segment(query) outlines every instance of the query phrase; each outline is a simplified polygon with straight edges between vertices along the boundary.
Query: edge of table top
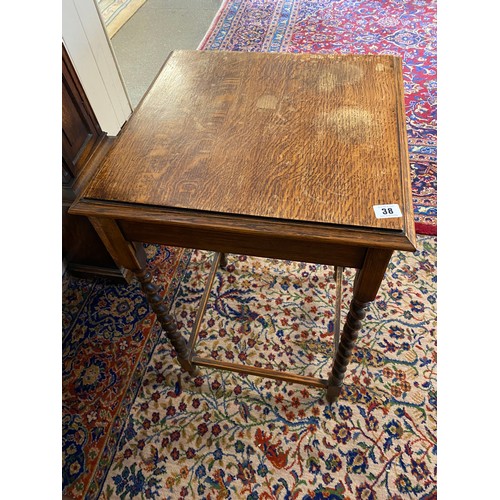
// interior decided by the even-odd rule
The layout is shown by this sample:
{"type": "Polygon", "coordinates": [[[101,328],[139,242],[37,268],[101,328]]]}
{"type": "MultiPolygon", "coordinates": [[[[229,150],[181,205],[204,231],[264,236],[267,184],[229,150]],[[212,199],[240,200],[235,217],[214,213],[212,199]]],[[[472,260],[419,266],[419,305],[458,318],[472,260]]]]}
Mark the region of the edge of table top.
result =
{"type": "MultiPolygon", "coordinates": [[[[258,232],[275,233],[286,238],[319,241],[357,246],[415,251],[416,247],[416,235],[415,231],[408,151],[404,146],[407,142],[405,122],[404,93],[401,58],[393,57],[397,62],[395,67],[399,90],[396,94],[397,103],[396,109],[399,133],[399,148],[401,175],[400,180],[400,187],[403,200],[403,217],[401,229],[347,225],[323,222],[311,222],[288,219],[276,219],[251,215],[229,214],[222,212],[211,212],[155,205],[92,198],[91,194],[87,195],[92,181],[70,208],[69,213],[81,216],[110,218],[132,222],[146,222],[168,227],[169,225],[193,229],[200,228],[216,230],[220,229],[248,235],[254,234],[258,232]]],[[[100,168],[95,173],[94,178],[98,176],[100,168]]],[[[121,131],[127,128],[128,122],[121,131]]]]}
{"type": "Polygon", "coordinates": [[[314,223],[218,213],[214,212],[203,212],[179,209],[91,199],[80,197],[72,205],[69,210],[69,214],[100,218],[107,218],[135,223],[150,223],[165,227],[183,227],[192,231],[199,229],[218,231],[228,231],[241,234],[241,237],[250,237],[254,234],[264,233],[269,234],[273,233],[285,239],[309,241],[313,244],[317,241],[362,247],[379,248],[408,251],[416,251],[416,237],[414,232],[408,233],[403,231],[388,229],[377,229],[354,226],[345,226],[322,223],[314,223]]]}

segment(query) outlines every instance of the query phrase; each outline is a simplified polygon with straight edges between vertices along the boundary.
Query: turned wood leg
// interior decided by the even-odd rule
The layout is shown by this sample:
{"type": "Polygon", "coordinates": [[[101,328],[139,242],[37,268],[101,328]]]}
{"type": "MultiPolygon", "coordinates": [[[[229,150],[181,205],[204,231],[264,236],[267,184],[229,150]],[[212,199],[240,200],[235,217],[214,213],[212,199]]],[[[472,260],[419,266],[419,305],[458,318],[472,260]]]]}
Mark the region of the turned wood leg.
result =
{"type": "Polygon", "coordinates": [[[366,313],[365,309],[369,306],[369,303],[363,303],[353,298],[351,302],[342,333],[340,342],[336,353],[328,383],[327,396],[327,400],[330,402],[334,401],[339,395],[346,370],[349,363],[358,333],[362,325],[361,320],[365,318],[366,313]]]}
{"type": "Polygon", "coordinates": [[[220,264],[220,268],[226,268],[227,266],[227,260],[226,255],[225,253],[221,253],[220,264]]]}
{"type": "Polygon", "coordinates": [[[346,370],[350,361],[355,343],[362,325],[362,321],[366,314],[366,309],[375,298],[383,278],[393,251],[370,249],[367,253],[363,266],[357,273],[354,286],[353,296],[343,329],[339,345],[333,363],[331,373],[329,377],[326,398],[331,403],[336,400],[341,391],[346,370]]]}
{"type": "Polygon", "coordinates": [[[159,292],[158,286],[153,283],[151,273],[146,270],[146,257],[142,245],[132,243],[126,240],[116,222],[111,219],[89,217],[91,222],[117,265],[132,271],[139,281],[148,301],[167,336],[175,349],[181,367],[192,375],[196,375],[198,372],[195,366],[190,362],[187,344],[176,327],[175,321],[169,313],[159,292]]]}
{"type": "Polygon", "coordinates": [[[189,361],[189,354],[186,340],[185,340],[177,329],[174,318],[168,313],[168,309],[159,293],[159,287],[153,283],[151,273],[145,269],[141,269],[140,271],[136,271],[135,274],[141,285],[141,287],[146,296],[148,301],[156,315],[158,320],[166,334],[169,340],[175,349],[181,367],[192,375],[196,375],[198,373],[195,366],[189,361]]]}

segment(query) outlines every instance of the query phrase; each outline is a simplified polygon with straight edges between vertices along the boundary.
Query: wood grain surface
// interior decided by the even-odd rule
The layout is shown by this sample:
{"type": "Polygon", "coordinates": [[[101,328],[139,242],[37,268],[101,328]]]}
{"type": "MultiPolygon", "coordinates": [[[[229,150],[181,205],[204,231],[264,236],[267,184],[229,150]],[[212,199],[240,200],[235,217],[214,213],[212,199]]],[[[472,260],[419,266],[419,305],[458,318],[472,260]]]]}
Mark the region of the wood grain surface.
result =
{"type": "MultiPolygon", "coordinates": [[[[173,51],[156,80],[120,134],[88,186],[68,212],[89,217],[118,266],[133,270],[177,352],[181,366],[192,374],[198,365],[327,388],[327,401],[332,402],[338,397],[366,307],[375,298],[393,250],[416,250],[406,132],[401,60],[391,56],[173,51]],[[136,241],[325,264],[357,268],[352,300],[329,380],[200,358],[193,353],[202,312],[198,315],[189,346],[183,343],[145,267],[144,252],[140,256],[136,241]],[[373,205],[398,204],[403,217],[376,218],[373,205]]],[[[211,272],[211,282],[221,261],[218,255],[211,272]]],[[[208,301],[209,291],[205,291],[202,302],[208,301]]]]}
{"type": "Polygon", "coordinates": [[[90,183],[82,198],[218,213],[402,231],[414,240],[410,176],[407,152],[400,60],[391,55],[334,55],[176,51],[170,56],[155,82],[120,134],[97,174],[90,183]],[[398,204],[405,216],[397,218],[377,219],[372,206],[380,204],[398,204]]]}

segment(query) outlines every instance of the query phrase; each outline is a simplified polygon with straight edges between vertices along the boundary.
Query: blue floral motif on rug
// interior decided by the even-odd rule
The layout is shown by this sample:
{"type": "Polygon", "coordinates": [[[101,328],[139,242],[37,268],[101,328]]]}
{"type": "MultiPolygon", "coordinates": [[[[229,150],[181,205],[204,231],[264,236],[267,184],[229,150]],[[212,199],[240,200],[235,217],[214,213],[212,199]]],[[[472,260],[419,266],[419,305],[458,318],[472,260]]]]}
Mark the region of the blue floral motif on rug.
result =
{"type": "MultiPolygon", "coordinates": [[[[161,334],[161,329],[155,319],[143,294],[138,285],[115,285],[103,279],[93,281],[66,276],[63,285],[63,366],[62,375],[63,383],[62,462],[63,492],[76,498],[95,498],[117,448],[117,442],[139,388],[148,363],[161,334]]],[[[179,249],[171,249],[149,245],[147,249],[149,259],[155,266],[155,280],[165,288],[167,304],[174,287],[178,284],[190,255],[179,249]]]]}

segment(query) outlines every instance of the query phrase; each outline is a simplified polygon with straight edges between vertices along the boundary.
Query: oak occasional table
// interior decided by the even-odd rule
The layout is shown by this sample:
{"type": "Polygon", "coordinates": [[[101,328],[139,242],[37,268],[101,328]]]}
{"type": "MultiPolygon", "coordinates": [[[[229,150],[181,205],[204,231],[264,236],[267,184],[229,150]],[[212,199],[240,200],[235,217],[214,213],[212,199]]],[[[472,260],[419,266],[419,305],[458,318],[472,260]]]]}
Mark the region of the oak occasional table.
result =
{"type": "Polygon", "coordinates": [[[88,217],[117,264],[135,275],[174,348],[181,368],[194,375],[198,366],[218,368],[325,388],[329,403],[338,398],[351,353],[369,303],[375,299],[393,250],[415,251],[415,236],[405,122],[401,61],[397,57],[382,55],[326,55],[267,53],[173,51],[159,75],[119,135],[94,177],[69,212],[88,217]],[[230,253],[356,268],[353,294],[338,345],[332,347],[332,368],[328,380],[197,357],[194,346],[208,294],[206,290],[189,342],[181,335],[146,267],[144,248],[136,241],[216,251],[209,282],[230,253]]]}

